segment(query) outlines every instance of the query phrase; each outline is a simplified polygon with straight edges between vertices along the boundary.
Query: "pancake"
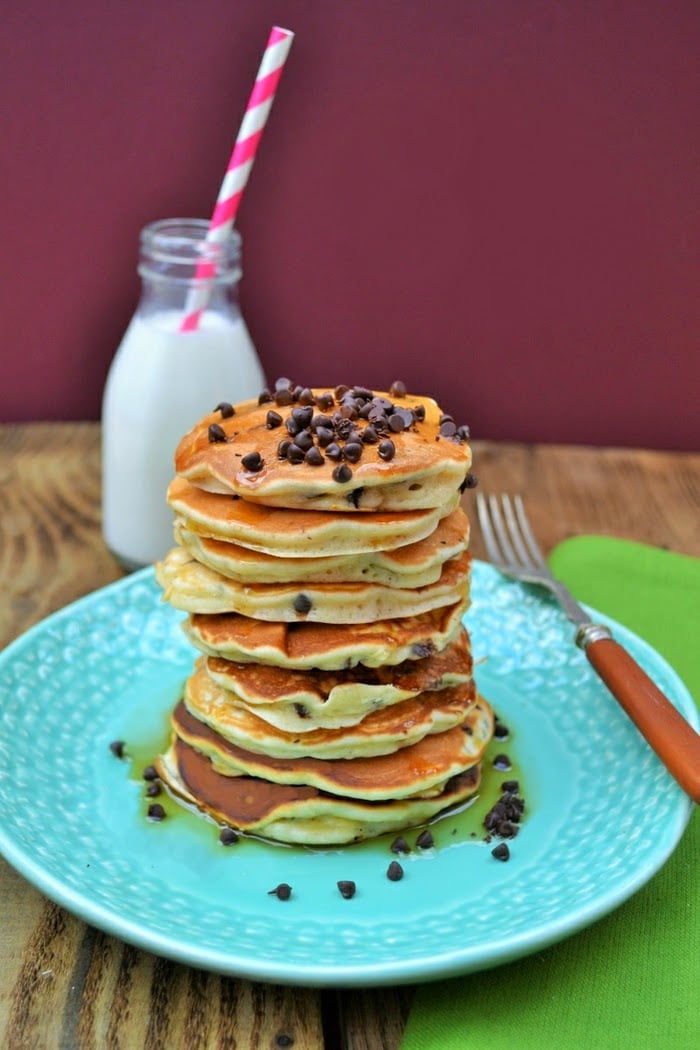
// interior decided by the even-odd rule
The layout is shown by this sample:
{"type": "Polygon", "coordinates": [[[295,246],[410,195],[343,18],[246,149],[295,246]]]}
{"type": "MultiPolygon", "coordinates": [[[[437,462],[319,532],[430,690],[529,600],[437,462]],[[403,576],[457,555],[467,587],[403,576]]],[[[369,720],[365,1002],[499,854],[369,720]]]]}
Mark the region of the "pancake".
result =
{"type": "Polygon", "coordinates": [[[374,801],[399,798],[430,797],[440,793],[448,780],[481,761],[492,733],[493,715],[489,706],[482,698],[477,698],[460,725],[437,735],[427,736],[418,742],[387,755],[364,758],[325,760],[307,756],[295,759],[272,758],[247,751],[224,739],[209,727],[190,714],[182,701],[173,712],[173,727],[178,738],[208,757],[217,772],[230,777],[240,776],[262,778],[275,784],[306,785],[331,794],[374,801]]]}
{"type": "Polygon", "coordinates": [[[468,428],[458,427],[431,398],[369,391],[362,388],[338,388],[334,393],[318,387],[302,399],[300,389],[284,381],[278,382],[274,402],[247,401],[237,406],[234,413],[214,411],[199,421],[178,445],[175,455],[176,473],[206,491],[236,494],[250,502],[279,507],[357,513],[380,510],[403,511],[439,507],[463,485],[471,463],[471,452],[467,440],[468,428]],[[289,460],[292,444],[299,451],[300,462],[289,460]],[[333,400],[325,412],[318,406],[333,400]]]}
{"type": "Polygon", "coordinates": [[[419,659],[441,650],[456,638],[462,627],[462,618],[470,602],[465,600],[420,615],[353,625],[338,624],[265,622],[234,613],[214,614],[191,614],[183,623],[183,629],[193,645],[205,654],[240,662],[253,662],[294,669],[338,670],[362,664],[368,667],[393,666],[412,659],[419,659]]]}
{"type": "MultiPolygon", "coordinates": [[[[468,521],[462,509],[458,508],[438,522],[432,533],[424,539],[390,550],[375,550],[359,554],[354,553],[302,558],[268,554],[228,541],[201,535],[187,528],[182,520],[175,522],[175,541],[200,563],[226,577],[245,584],[276,583],[300,581],[319,583],[348,582],[374,583],[389,587],[414,588],[436,582],[446,561],[461,555],[467,549],[469,533],[468,521]]],[[[365,522],[368,515],[358,519],[365,522]]]]}
{"type": "Polygon", "coordinates": [[[294,558],[323,557],[391,550],[417,542],[431,535],[441,519],[454,511],[459,504],[459,492],[452,492],[439,507],[400,513],[382,512],[348,515],[306,508],[293,510],[280,507],[270,507],[226,495],[207,492],[180,478],[174,478],[168,489],[168,502],[188,530],[202,536],[233,542],[248,549],[272,555],[294,558]]]}
{"type": "Polygon", "coordinates": [[[350,759],[387,754],[412,744],[430,734],[443,732],[462,723],[467,709],[475,702],[476,690],[473,681],[457,687],[419,695],[370,713],[360,722],[350,726],[333,729],[317,728],[310,732],[294,734],[283,732],[232,701],[233,694],[221,688],[207,673],[200,661],[185,683],[184,702],[189,713],[216,731],[221,737],[249,751],[277,758],[296,758],[308,755],[324,759],[350,759]]]}
{"type": "Polygon", "coordinates": [[[360,665],[344,671],[324,672],[317,669],[298,671],[251,663],[244,664],[213,657],[206,658],[207,673],[220,686],[236,694],[236,702],[245,706],[260,718],[287,732],[308,732],[317,727],[336,728],[355,724],[372,711],[424,693],[465,684],[472,678],[472,662],[466,630],[462,630],[454,641],[439,652],[420,660],[411,660],[393,667],[368,668],[360,665]]]}
{"type": "Polygon", "coordinates": [[[469,592],[470,556],[466,552],[444,564],[438,582],[414,589],[403,589],[368,583],[316,583],[242,584],[202,565],[181,547],[175,547],[155,567],[155,575],[167,601],[176,608],[187,612],[212,614],[232,612],[266,621],[358,624],[413,614],[417,615],[466,598],[469,592]]]}
{"type": "Polygon", "coordinates": [[[167,752],[158,758],[156,764],[160,776],[171,792],[197,808],[218,823],[284,843],[317,846],[348,844],[425,823],[447,808],[464,804],[478,792],[480,777],[479,767],[475,766],[449,780],[440,794],[429,798],[390,800],[383,802],[364,801],[325,794],[312,787],[283,785],[252,777],[226,777],[217,772],[206,757],[179,739],[175,739],[167,752]]]}

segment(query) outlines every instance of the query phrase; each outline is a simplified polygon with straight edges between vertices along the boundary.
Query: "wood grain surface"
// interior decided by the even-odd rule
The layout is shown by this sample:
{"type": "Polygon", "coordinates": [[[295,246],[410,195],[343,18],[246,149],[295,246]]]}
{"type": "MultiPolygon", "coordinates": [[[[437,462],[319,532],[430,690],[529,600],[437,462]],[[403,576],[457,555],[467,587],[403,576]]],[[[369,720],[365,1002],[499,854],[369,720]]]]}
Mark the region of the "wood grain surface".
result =
{"type": "MultiPolygon", "coordinates": [[[[203,972],[143,952],[93,929],[47,900],[0,860],[0,1045],[7,1050],[66,1050],[103,1047],[118,1050],[188,1048],[293,1048],[300,1050],[397,1050],[410,1003],[411,988],[313,990],[260,984],[203,972]]],[[[0,647],[52,611],[123,575],[103,544],[100,528],[100,432],[97,423],[0,425],[0,579],[0,647]]],[[[584,533],[616,535],[700,556],[700,454],[474,442],[475,468],[483,492],[518,491],[525,497],[532,523],[545,551],[569,536],[584,533]]],[[[476,526],[470,547],[477,558],[485,554],[476,526]]],[[[464,503],[469,513],[474,494],[466,493],[464,503]]]]}

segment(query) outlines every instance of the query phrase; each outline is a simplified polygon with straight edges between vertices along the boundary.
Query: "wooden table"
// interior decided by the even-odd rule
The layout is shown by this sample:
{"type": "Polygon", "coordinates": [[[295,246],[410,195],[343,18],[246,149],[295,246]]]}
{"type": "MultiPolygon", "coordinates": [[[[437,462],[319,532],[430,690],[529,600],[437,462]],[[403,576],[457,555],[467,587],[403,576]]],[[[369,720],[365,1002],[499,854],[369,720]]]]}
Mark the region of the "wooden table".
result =
{"type": "MultiPolygon", "coordinates": [[[[207,973],[149,955],[95,930],[47,900],[0,860],[0,1041],[9,1050],[98,1047],[196,1050],[211,1047],[377,1050],[397,1049],[411,1000],[411,988],[322,990],[263,985],[207,973]]],[[[0,647],[57,608],[122,575],[103,543],[100,528],[100,432],[97,423],[0,425],[0,571],[3,589],[0,605],[0,647]]],[[[475,467],[484,491],[518,491],[525,495],[533,524],[545,550],[567,537],[584,531],[621,536],[700,556],[700,454],[474,442],[475,467]]],[[[477,528],[471,546],[476,557],[485,556],[477,528]]]]}

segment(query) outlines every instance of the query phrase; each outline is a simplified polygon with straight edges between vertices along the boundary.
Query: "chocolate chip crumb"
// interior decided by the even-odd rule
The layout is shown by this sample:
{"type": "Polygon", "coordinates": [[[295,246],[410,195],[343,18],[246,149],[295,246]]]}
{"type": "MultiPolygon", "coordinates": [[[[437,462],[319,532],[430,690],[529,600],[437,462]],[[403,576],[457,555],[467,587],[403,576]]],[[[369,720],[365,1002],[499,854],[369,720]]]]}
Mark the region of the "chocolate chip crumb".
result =
{"type": "Polygon", "coordinates": [[[120,759],[124,757],[125,753],[125,745],[124,741],[120,740],[116,740],[111,742],[109,746],[110,750],[116,757],[120,759]]]}
{"type": "Polygon", "coordinates": [[[159,822],[165,819],[166,814],[162,805],[158,803],[153,803],[148,806],[147,815],[149,819],[155,822],[159,822]]]}
{"type": "Polygon", "coordinates": [[[296,702],[298,703],[294,703],[294,708],[298,716],[302,719],[308,719],[310,716],[309,712],[307,708],[304,704],[296,702]]]}
{"type": "Polygon", "coordinates": [[[154,781],[158,779],[158,772],[154,765],[148,765],[143,771],[142,776],[144,780],[149,781],[154,781]]]}
{"type": "Polygon", "coordinates": [[[355,894],[356,890],[356,885],[354,881],[350,880],[341,880],[336,883],[343,898],[348,899],[352,898],[355,894]]]}
{"type": "Polygon", "coordinates": [[[312,603],[306,594],[300,593],[294,599],[293,605],[296,612],[302,614],[306,614],[312,609],[312,603]]]}
{"type": "Polygon", "coordinates": [[[291,897],[292,890],[291,885],[284,883],[280,883],[278,886],[268,892],[268,895],[276,895],[281,900],[287,900],[291,897]]]}
{"type": "Polygon", "coordinates": [[[364,491],[365,490],[361,487],[354,489],[347,495],[347,501],[352,504],[356,508],[358,508],[364,491]]]}
{"type": "Polygon", "coordinates": [[[410,848],[406,839],[402,836],[398,836],[392,843],[390,848],[392,853],[401,854],[407,854],[410,852],[410,848]]]}
{"type": "Polygon", "coordinates": [[[402,879],[404,872],[402,867],[398,861],[392,861],[389,865],[387,871],[387,878],[391,881],[398,881],[402,879]]]}
{"type": "Polygon", "coordinates": [[[223,827],[218,838],[222,845],[229,846],[238,842],[239,838],[238,834],[230,827],[223,827]]]}
{"type": "Polygon", "coordinates": [[[434,840],[430,831],[427,829],[421,832],[416,841],[417,848],[428,849],[434,846],[434,840]]]}
{"type": "Polygon", "coordinates": [[[211,423],[208,428],[208,439],[210,443],[222,443],[227,441],[227,437],[225,432],[221,426],[217,423],[211,423]]]}
{"type": "Polygon", "coordinates": [[[510,860],[510,851],[508,845],[503,842],[497,845],[491,852],[493,857],[500,861],[504,862],[510,860]]]}
{"type": "Polygon", "coordinates": [[[243,467],[248,471],[254,473],[259,472],[263,466],[263,461],[259,451],[254,451],[243,456],[241,462],[243,467]]]}
{"type": "Polygon", "coordinates": [[[215,407],[214,411],[220,411],[222,418],[229,418],[235,415],[235,409],[232,404],[225,402],[221,402],[215,407]]]}

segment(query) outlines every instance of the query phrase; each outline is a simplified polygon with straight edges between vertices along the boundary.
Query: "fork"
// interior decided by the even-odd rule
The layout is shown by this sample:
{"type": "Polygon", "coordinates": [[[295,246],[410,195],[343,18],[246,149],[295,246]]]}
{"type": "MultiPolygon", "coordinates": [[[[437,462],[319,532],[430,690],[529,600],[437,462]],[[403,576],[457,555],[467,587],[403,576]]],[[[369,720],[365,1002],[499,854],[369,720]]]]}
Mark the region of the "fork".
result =
{"type": "Polygon", "coordinates": [[[566,615],[576,625],[575,642],[584,652],[590,663],[677,782],[696,803],[700,803],[700,736],[683,717],[626,650],[616,641],[607,625],[594,623],[562,583],[552,575],[531,529],[521,497],[504,494],[499,498],[478,493],[476,497],[479,521],[484,541],[490,560],[499,571],[514,579],[544,587],[553,593],[566,615]]]}

